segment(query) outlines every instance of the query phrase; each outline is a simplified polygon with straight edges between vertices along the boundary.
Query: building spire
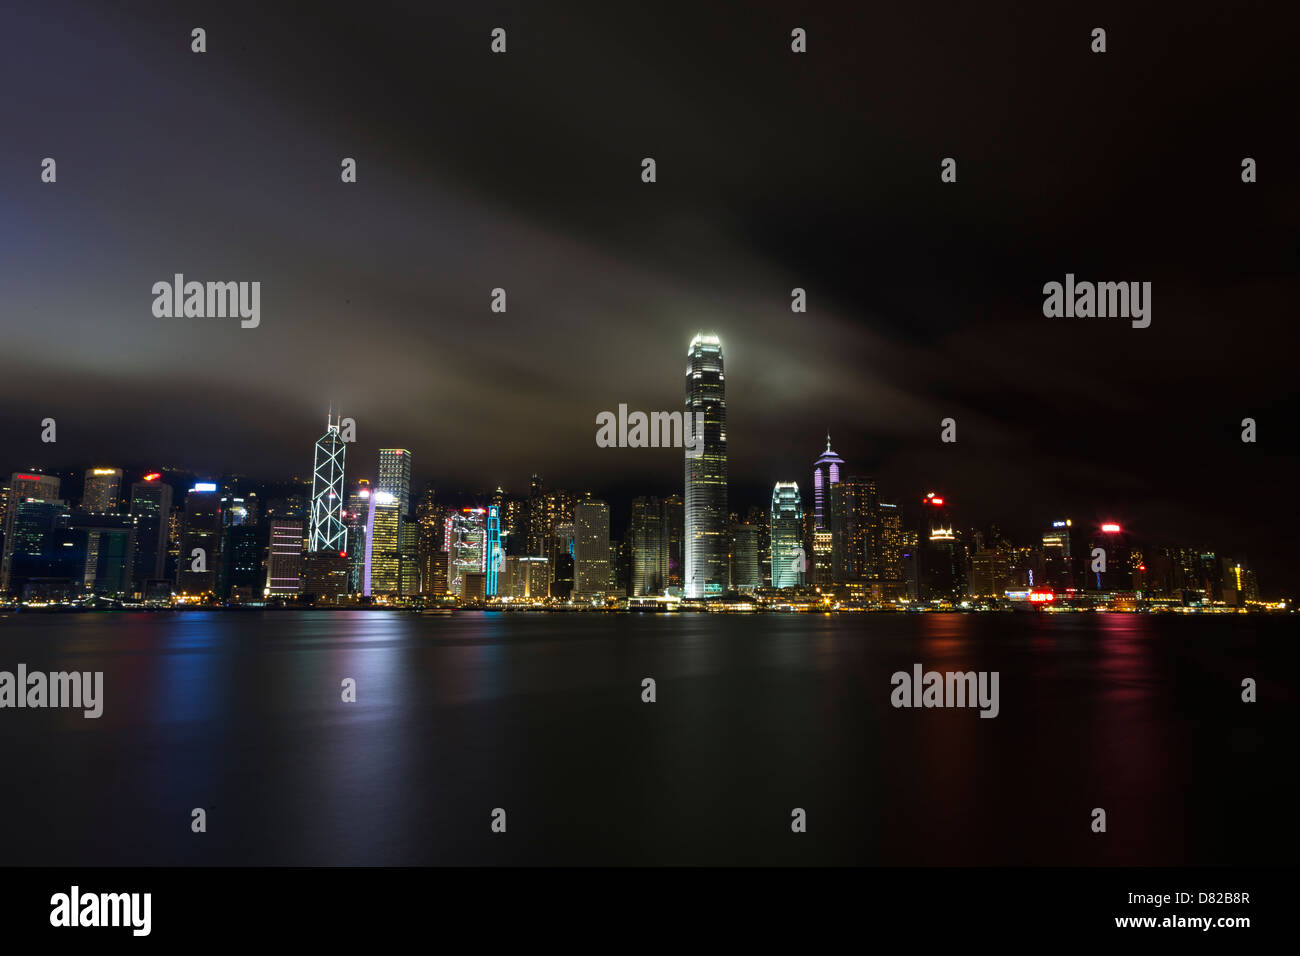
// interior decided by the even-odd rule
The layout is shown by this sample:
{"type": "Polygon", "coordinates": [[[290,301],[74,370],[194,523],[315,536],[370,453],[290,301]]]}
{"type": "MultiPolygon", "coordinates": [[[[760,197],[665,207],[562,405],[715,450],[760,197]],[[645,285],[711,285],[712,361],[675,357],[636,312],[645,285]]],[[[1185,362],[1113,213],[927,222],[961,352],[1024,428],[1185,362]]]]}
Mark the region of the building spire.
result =
{"type": "Polygon", "coordinates": [[[831,439],[828,427],[827,434],[827,445],[826,450],[829,454],[832,451],[831,446],[831,439]]]}

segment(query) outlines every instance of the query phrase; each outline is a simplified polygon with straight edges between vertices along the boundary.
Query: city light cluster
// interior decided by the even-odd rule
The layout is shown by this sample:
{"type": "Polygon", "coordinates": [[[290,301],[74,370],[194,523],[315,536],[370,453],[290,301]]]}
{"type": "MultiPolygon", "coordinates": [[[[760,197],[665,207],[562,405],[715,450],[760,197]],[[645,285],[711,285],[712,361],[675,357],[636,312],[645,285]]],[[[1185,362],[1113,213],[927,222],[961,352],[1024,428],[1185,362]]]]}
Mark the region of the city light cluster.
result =
{"type": "Polygon", "coordinates": [[[610,506],[596,497],[549,488],[534,474],[527,495],[512,496],[500,488],[471,508],[442,505],[431,486],[413,500],[411,449],[381,448],[373,479],[347,480],[347,453],[355,423],[331,411],[314,446],[312,481],[254,485],[242,478],[202,480],[167,470],[144,471],[127,487],[122,469],[97,465],[85,470],[76,507],[61,492],[77,475],[16,471],[0,492],[0,600],[30,609],[142,607],[287,606],[445,609],[802,612],[885,610],[1188,611],[1287,610],[1286,601],[1263,602],[1254,572],[1245,561],[1204,549],[1153,546],[1133,538],[1119,521],[1051,520],[1037,541],[1013,544],[999,529],[958,523],[949,496],[930,490],[911,508],[883,500],[873,478],[855,474],[827,442],[814,462],[808,511],[798,480],[775,480],[768,508],[729,509],[723,348],[719,336],[700,333],[689,344],[685,380],[685,411],[699,426],[684,461],[683,494],[635,498],[623,537],[612,536],[610,506]]]}

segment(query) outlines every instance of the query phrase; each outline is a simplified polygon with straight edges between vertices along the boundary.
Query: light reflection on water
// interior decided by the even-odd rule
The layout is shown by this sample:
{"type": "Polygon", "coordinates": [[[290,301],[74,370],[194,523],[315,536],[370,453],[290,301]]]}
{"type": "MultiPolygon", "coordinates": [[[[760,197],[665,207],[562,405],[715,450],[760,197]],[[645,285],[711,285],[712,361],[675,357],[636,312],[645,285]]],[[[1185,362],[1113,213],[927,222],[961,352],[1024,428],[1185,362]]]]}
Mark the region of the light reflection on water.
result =
{"type": "Polygon", "coordinates": [[[0,844],[16,863],[902,863],[1208,863],[1281,861],[1294,849],[1294,832],[1267,832],[1297,795],[1262,754],[1282,751],[1288,690],[1266,678],[1296,664],[1284,620],[1157,619],[1146,615],[513,615],[463,612],[451,617],[354,612],[192,613],[143,615],[13,616],[0,622],[0,668],[104,670],[105,717],[91,722],[65,711],[3,711],[0,756],[28,782],[0,797],[0,844]],[[928,670],[998,670],[1001,716],[980,720],[976,710],[891,708],[889,675],[918,663],[928,670]],[[1237,690],[1242,674],[1261,675],[1261,703],[1244,711],[1237,690]],[[509,839],[492,840],[487,820],[496,805],[510,812],[509,839]],[[810,832],[792,841],[787,824],[794,805],[809,810],[810,832]],[[1092,806],[1106,806],[1112,830],[1102,837],[1087,829],[1092,806]],[[209,834],[189,833],[189,810],[209,810],[209,834]],[[641,703],[642,678],[656,679],[658,703],[641,703]],[[340,700],[345,677],[357,680],[356,703],[340,700]],[[1252,775],[1223,774],[1235,759],[1251,763],[1252,775]]]}

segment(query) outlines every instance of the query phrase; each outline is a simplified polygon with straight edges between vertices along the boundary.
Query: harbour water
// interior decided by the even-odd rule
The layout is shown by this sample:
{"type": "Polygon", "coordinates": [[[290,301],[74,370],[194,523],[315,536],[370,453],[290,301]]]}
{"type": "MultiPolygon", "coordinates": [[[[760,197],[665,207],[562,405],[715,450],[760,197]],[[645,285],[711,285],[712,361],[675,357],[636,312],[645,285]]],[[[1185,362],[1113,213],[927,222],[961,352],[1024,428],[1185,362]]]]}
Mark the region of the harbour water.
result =
{"type": "Polygon", "coordinates": [[[1294,755],[1297,652],[1292,619],[1260,616],[1181,617],[1133,614],[638,615],[267,611],[57,615],[9,614],[0,619],[0,670],[103,672],[103,713],[94,720],[75,709],[0,709],[0,864],[211,864],[892,864],[1290,864],[1296,857],[1294,755]],[[993,720],[973,709],[892,707],[892,673],[925,670],[998,672],[1000,703],[993,720]],[[1242,702],[1242,679],[1257,680],[1258,702],[1242,702]],[[1093,808],[1106,810],[1106,833],[1092,832],[1093,808]],[[191,832],[193,809],[206,811],[206,833],[191,832]],[[795,808],[806,811],[806,833],[790,829],[795,808]],[[491,831],[496,808],[505,810],[506,833],[491,831]],[[655,680],[655,703],[643,702],[643,679],[655,680]],[[342,701],[346,678],[355,680],[356,702],[342,701]]]}

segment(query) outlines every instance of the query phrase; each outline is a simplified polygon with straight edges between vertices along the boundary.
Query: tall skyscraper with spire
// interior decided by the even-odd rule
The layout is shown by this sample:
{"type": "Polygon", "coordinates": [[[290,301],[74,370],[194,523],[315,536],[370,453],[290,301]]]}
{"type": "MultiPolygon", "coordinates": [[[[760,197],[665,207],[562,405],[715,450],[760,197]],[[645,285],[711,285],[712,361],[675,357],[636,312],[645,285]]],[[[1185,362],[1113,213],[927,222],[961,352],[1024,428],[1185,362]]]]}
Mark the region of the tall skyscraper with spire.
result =
{"type": "Polygon", "coordinates": [[[316,442],[315,448],[309,545],[309,552],[325,550],[346,552],[346,530],[343,522],[345,445],[340,434],[340,418],[335,417],[331,408],[327,420],[327,430],[316,442]]]}
{"type": "Polygon", "coordinates": [[[725,381],[722,349],[719,338],[712,334],[698,334],[690,343],[686,373],[686,427],[693,431],[698,414],[702,415],[703,434],[694,436],[703,446],[686,450],[685,466],[684,543],[685,570],[684,593],[687,598],[698,598],[720,593],[727,588],[729,573],[729,532],[728,528],[725,381]]]}
{"type": "Polygon", "coordinates": [[[813,477],[815,531],[830,530],[831,520],[830,504],[831,486],[840,482],[841,471],[844,461],[832,450],[830,436],[828,432],[825,450],[815,463],[813,477]]]}
{"type": "Polygon", "coordinates": [[[802,586],[805,582],[804,574],[808,567],[808,562],[802,539],[804,516],[799,488],[796,482],[777,482],[773,489],[770,517],[771,565],[771,587],[778,588],[802,586]]]}

